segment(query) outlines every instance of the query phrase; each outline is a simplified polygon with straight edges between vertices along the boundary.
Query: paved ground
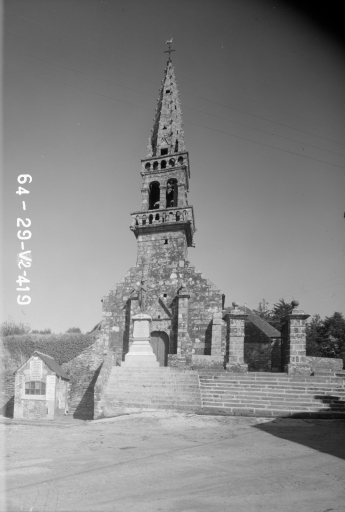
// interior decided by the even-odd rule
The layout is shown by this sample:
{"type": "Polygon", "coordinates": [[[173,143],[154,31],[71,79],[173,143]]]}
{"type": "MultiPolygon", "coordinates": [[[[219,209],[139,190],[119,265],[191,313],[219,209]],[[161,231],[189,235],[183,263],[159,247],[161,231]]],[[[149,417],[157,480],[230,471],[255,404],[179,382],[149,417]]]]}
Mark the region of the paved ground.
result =
{"type": "Polygon", "coordinates": [[[88,511],[151,512],[160,511],[199,512],[291,512],[325,512],[345,510],[345,420],[307,420],[287,419],[267,420],[255,418],[201,416],[164,412],[146,412],[93,422],[83,422],[69,419],[60,423],[23,424],[8,420],[0,423],[0,429],[6,438],[6,492],[1,511],[60,512],[88,511]]]}

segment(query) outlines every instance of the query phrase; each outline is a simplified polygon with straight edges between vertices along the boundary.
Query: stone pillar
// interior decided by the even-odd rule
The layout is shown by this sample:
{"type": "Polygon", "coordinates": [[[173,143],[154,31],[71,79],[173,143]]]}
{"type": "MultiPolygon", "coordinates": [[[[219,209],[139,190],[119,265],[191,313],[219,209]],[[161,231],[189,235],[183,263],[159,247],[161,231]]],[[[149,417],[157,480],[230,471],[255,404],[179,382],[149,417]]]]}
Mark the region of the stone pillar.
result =
{"type": "Polygon", "coordinates": [[[134,321],[132,343],[127,354],[126,354],[124,363],[122,362],[121,366],[126,367],[158,367],[159,365],[150,343],[150,323],[152,319],[150,316],[143,313],[141,313],[132,317],[133,323],[134,321]]]}
{"type": "Polygon", "coordinates": [[[161,185],[160,188],[160,209],[164,209],[167,207],[166,204],[166,189],[167,189],[166,185],[161,185]]]}
{"type": "Polygon", "coordinates": [[[223,322],[222,317],[223,317],[222,313],[213,313],[212,328],[211,354],[213,356],[222,356],[222,326],[223,322]]]}
{"type": "Polygon", "coordinates": [[[142,202],[142,211],[147,211],[149,207],[149,191],[147,186],[143,186],[142,190],[141,188],[142,202]]]}
{"type": "Polygon", "coordinates": [[[229,361],[226,365],[226,371],[234,373],[244,373],[248,372],[248,365],[244,363],[244,350],[245,320],[249,316],[238,308],[238,302],[233,302],[232,304],[234,308],[228,315],[229,319],[229,361]]]}
{"type": "Polygon", "coordinates": [[[171,358],[171,365],[183,368],[192,366],[192,342],[188,333],[188,309],[190,296],[187,292],[184,284],[182,284],[176,297],[177,305],[177,358],[171,358]]]}
{"type": "Polygon", "coordinates": [[[178,183],[178,202],[177,206],[180,207],[184,207],[186,204],[185,190],[186,188],[184,183],[178,183]]]}
{"type": "Polygon", "coordinates": [[[284,358],[284,371],[290,374],[297,374],[310,375],[311,370],[306,360],[306,320],[310,315],[305,314],[303,310],[299,309],[299,301],[293,300],[291,304],[293,308],[290,314],[282,319],[282,329],[284,358]]]}

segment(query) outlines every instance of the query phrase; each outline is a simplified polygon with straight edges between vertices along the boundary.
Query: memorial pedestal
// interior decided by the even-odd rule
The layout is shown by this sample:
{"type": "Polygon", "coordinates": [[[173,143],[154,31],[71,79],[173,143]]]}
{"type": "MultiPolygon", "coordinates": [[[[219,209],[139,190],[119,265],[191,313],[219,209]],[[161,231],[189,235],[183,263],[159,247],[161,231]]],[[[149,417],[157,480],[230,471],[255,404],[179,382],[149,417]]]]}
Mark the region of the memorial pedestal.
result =
{"type": "Polygon", "coordinates": [[[123,367],[152,367],[157,368],[159,365],[150,343],[150,326],[151,316],[141,313],[133,317],[133,322],[134,322],[132,343],[128,352],[125,357],[125,361],[120,365],[123,367]]]}

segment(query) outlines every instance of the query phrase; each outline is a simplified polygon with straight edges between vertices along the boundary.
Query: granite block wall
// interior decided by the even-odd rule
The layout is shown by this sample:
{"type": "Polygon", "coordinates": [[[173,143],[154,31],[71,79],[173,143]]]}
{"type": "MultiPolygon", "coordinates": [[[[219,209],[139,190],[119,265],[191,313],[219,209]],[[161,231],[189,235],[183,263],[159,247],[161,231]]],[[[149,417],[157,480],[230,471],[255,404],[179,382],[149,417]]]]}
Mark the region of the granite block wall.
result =
{"type": "MultiPolygon", "coordinates": [[[[113,350],[115,357],[114,364],[120,365],[129,347],[132,327],[130,319],[139,312],[139,307],[136,290],[141,280],[145,280],[147,312],[152,318],[151,330],[167,332],[170,340],[170,350],[171,356],[178,353],[177,341],[178,337],[178,307],[176,301],[176,297],[182,281],[186,287],[184,292],[190,296],[188,303],[188,311],[187,332],[190,339],[192,354],[211,354],[213,313],[222,312],[222,292],[214,285],[186,259],[186,241],[184,232],[177,232],[138,236],[138,258],[137,265],[131,268],[124,278],[103,299],[103,309],[102,334],[104,341],[104,348],[113,350]]],[[[173,362],[177,358],[170,357],[169,361],[173,362]]]]}

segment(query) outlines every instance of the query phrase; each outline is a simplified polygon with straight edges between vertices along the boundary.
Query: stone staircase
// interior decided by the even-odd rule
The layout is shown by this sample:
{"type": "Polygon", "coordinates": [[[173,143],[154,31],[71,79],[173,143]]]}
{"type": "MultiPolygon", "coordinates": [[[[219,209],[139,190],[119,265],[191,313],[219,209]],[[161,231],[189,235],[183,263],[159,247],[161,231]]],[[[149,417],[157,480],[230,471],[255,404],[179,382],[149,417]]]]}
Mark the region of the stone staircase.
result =
{"type": "Polygon", "coordinates": [[[292,377],[281,373],[261,373],[251,372],[247,374],[232,374],[224,372],[210,373],[199,371],[200,387],[201,391],[203,412],[211,414],[244,415],[275,417],[279,416],[325,418],[345,418],[345,379],[342,375],[318,376],[309,377],[299,376],[292,377]]]}
{"type": "Polygon", "coordinates": [[[118,366],[114,366],[111,371],[102,396],[102,403],[103,415],[108,417],[114,415],[119,409],[128,408],[139,408],[172,409],[191,412],[197,412],[201,410],[201,399],[198,374],[193,371],[179,371],[169,367],[147,368],[126,368],[118,366]]]}

